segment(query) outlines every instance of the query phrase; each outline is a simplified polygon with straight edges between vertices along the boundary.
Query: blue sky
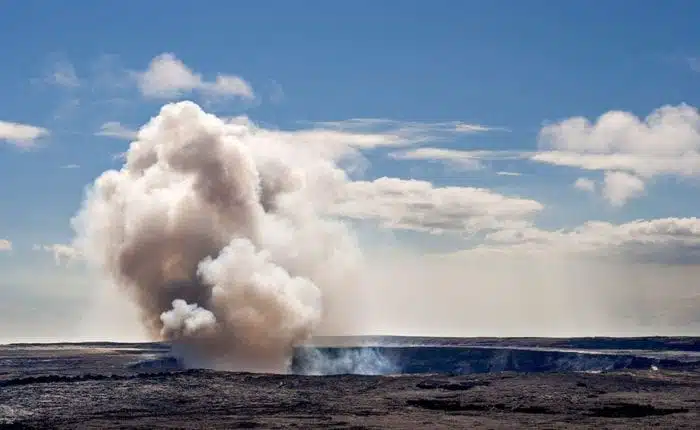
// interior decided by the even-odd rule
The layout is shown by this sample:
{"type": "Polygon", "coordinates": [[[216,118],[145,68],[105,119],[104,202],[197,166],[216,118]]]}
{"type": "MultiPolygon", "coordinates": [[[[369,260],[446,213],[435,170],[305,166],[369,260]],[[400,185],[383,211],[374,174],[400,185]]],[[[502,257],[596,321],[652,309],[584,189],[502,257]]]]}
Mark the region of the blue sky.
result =
{"type": "MultiPolygon", "coordinates": [[[[17,144],[6,131],[0,142],[0,238],[12,243],[11,250],[0,253],[0,293],[8,310],[12,303],[44,303],[52,284],[72,283],[76,268],[55,267],[51,253],[31,249],[70,243],[73,234],[69,221],[79,208],[85,188],[104,170],[121,166],[114,156],[128,149],[129,139],[97,135],[103,124],[115,122],[132,131],[154,116],[165,102],[191,98],[219,116],[245,115],[265,128],[286,130],[317,129],[330,120],[349,133],[348,119],[388,119],[396,129],[418,122],[427,138],[418,145],[397,147],[382,146],[364,151],[370,165],[363,178],[370,180],[384,176],[421,179],[439,186],[482,187],[504,195],[535,200],[544,206],[531,227],[546,232],[577,227],[595,219],[617,226],[639,219],[684,219],[698,214],[696,169],[679,174],[673,166],[700,153],[698,118],[671,111],[690,134],[680,136],[666,129],[656,133],[621,127],[612,131],[601,157],[634,156],[635,167],[599,167],[613,158],[587,162],[533,161],[529,155],[549,150],[583,155],[588,150],[574,143],[593,138],[580,135],[566,120],[580,115],[592,121],[609,111],[624,111],[641,119],[664,106],[696,108],[700,103],[700,3],[690,0],[592,3],[588,1],[371,1],[339,2],[313,1],[209,1],[205,3],[160,0],[131,5],[80,0],[65,3],[29,1],[0,3],[0,59],[0,121],[40,128],[47,134],[17,144]],[[213,101],[194,90],[172,97],[148,97],[138,79],[160,55],[168,53],[207,83],[220,74],[239,77],[252,89],[252,98],[230,92],[213,101]],[[653,146],[674,139],[682,140],[666,165],[652,168],[640,163],[658,156],[653,146]],[[427,161],[425,156],[397,158],[397,153],[417,147],[449,150],[442,159],[427,161]],[[471,154],[483,165],[478,169],[455,165],[461,151],[490,150],[490,155],[471,154]],[[480,131],[436,134],[435,123],[479,125],[480,131]],[[558,125],[559,138],[543,144],[543,130],[548,123],[558,125]],[[617,182],[604,183],[605,174],[621,173],[617,182]],[[573,186],[577,178],[585,178],[587,185],[573,186]],[[47,275],[35,278],[38,267],[47,275]],[[650,145],[634,146],[646,138],[650,145]],[[519,154],[508,159],[505,150],[519,154]]],[[[403,232],[411,243],[431,248],[459,247],[460,240],[403,232]]],[[[82,290],[75,286],[73,306],[86,298],[82,290]]],[[[376,132],[365,120],[362,132],[376,132]]]]}

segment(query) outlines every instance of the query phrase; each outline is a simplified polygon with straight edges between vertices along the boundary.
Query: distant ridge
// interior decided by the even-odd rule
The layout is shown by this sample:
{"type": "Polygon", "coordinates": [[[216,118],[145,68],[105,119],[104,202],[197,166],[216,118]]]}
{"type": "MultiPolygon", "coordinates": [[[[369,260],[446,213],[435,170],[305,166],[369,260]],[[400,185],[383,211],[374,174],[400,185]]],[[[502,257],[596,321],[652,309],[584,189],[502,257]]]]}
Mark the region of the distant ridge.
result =
{"type": "Polygon", "coordinates": [[[326,346],[331,347],[395,345],[404,346],[477,346],[500,347],[504,346],[523,347],[616,350],[614,349],[635,350],[700,352],[700,336],[653,336],[631,337],[582,337],[560,338],[522,337],[474,337],[468,338],[448,337],[393,336],[316,336],[307,343],[316,346],[326,346]]]}
{"type": "Polygon", "coordinates": [[[123,348],[134,347],[140,348],[149,347],[160,349],[169,349],[170,347],[169,343],[159,342],[123,342],[101,341],[88,341],[84,342],[16,342],[1,344],[2,345],[12,347],[48,347],[65,346],[106,348],[115,347],[123,348]]]}
{"type": "MultiPolygon", "coordinates": [[[[575,337],[569,338],[515,337],[438,337],[385,335],[372,335],[368,336],[317,336],[305,343],[308,345],[322,347],[383,346],[453,346],[492,347],[555,348],[578,349],[672,351],[700,352],[700,336],[651,336],[629,337],[575,337]]],[[[168,350],[171,346],[165,342],[127,342],[93,341],[91,342],[20,342],[3,344],[10,347],[55,347],[59,346],[72,347],[117,348],[147,348],[168,350]]]]}

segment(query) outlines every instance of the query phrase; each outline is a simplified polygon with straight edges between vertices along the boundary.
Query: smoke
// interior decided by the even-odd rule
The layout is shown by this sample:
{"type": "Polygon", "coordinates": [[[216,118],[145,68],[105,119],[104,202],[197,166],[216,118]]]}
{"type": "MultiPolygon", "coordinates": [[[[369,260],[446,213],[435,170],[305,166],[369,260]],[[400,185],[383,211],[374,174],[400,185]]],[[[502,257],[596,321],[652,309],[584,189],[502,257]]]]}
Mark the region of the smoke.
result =
{"type": "Polygon", "coordinates": [[[339,292],[349,292],[359,281],[361,254],[353,236],[343,223],[320,216],[348,178],[336,164],[350,152],[313,145],[295,145],[244,120],[226,121],[204,112],[192,101],[165,105],[141,130],[126,154],[126,161],[122,169],[103,172],[88,189],[82,208],[72,221],[76,234],[75,245],[87,259],[133,297],[141,312],[145,326],[153,337],[171,341],[190,363],[219,369],[283,372],[288,368],[294,346],[305,342],[320,326],[339,324],[343,301],[339,292]]]}
{"type": "MultiPolygon", "coordinates": [[[[234,370],[288,372],[295,347],[304,344],[311,336],[354,334],[401,334],[447,336],[558,336],[675,334],[697,332],[699,299],[695,285],[699,266],[656,265],[582,258],[556,252],[514,254],[473,252],[430,256],[403,247],[373,230],[368,235],[373,245],[360,252],[355,236],[343,222],[322,216],[341,198],[348,179],[341,163],[357,161],[351,146],[321,139],[295,140],[283,132],[260,129],[246,119],[224,120],[206,113],[191,101],[166,105],[141,130],[127,152],[123,168],[102,173],[88,189],[81,210],[73,220],[76,250],[129,295],[139,310],[150,337],[170,341],[187,366],[234,370]]],[[[302,371],[309,373],[391,373],[391,360],[371,352],[330,355],[309,351],[302,371]]],[[[110,320],[132,320],[127,312],[110,320]]],[[[120,311],[110,300],[110,315],[120,311]]],[[[360,195],[359,200],[372,200],[372,193],[360,195]]],[[[422,207],[409,198],[413,209],[422,207]]]]}
{"type": "Polygon", "coordinates": [[[375,348],[362,347],[356,348],[331,348],[321,349],[310,347],[305,347],[297,350],[292,366],[294,373],[309,375],[329,375],[348,374],[371,375],[381,375],[401,373],[401,369],[397,361],[375,348]]]}

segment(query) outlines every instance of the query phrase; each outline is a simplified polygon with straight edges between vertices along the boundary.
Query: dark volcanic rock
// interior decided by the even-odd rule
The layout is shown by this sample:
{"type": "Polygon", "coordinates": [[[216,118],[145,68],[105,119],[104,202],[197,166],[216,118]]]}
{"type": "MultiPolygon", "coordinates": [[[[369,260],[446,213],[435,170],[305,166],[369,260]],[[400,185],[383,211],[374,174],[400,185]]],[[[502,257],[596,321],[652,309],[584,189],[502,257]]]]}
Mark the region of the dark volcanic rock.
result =
{"type": "Polygon", "coordinates": [[[595,416],[602,417],[625,418],[634,418],[661,415],[667,415],[679,413],[686,413],[690,410],[686,408],[661,408],[646,404],[634,404],[624,403],[622,404],[615,404],[591,409],[590,412],[595,416]]]}
{"type": "Polygon", "coordinates": [[[428,339],[429,347],[322,348],[297,354],[295,366],[312,374],[321,370],[338,376],[269,375],[185,370],[164,344],[137,345],[100,344],[0,346],[0,428],[80,428],[84,429],[135,428],[258,428],[263,429],[304,428],[362,429],[465,428],[626,429],[630,428],[697,429],[700,418],[700,355],[693,352],[700,343],[697,338],[679,339],[652,338],[628,339],[596,339],[444,340],[428,339]],[[383,373],[412,373],[388,376],[342,375],[346,372],[371,373],[378,369],[383,373]],[[598,351],[551,350],[547,348],[582,346],[597,347],[598,351]],[[615,350],[623,346],[639,348],[647,351],[615,350]],[[331,361],[316,361],[320,354],[331,361]]]}
{"type": "Polygon", "coordinates": [[[91,377],[26,378],[16,381],[6,380],[0,390],[0,422],[8,428],[227,428],[332,428],[336,429],[431,428],[632,428],[695,429],[700,421],[700,372],[637,371],[590,374],[581,373],[487,374],[454,377],[421,375],[381,376],[299,376],[247,374],[191,370],[172,373],[154,373],[109,377],[91,377]]]}
{"type": "Polygon", "coordinates": [[[439,389],[453,391],[457,391],[468,390],[475,387],[480,386],[486,386],[490,385],[490,381],[451,381],[429,380],[419,382],[417,385],[418,388],[427,389],[439,389]]]}

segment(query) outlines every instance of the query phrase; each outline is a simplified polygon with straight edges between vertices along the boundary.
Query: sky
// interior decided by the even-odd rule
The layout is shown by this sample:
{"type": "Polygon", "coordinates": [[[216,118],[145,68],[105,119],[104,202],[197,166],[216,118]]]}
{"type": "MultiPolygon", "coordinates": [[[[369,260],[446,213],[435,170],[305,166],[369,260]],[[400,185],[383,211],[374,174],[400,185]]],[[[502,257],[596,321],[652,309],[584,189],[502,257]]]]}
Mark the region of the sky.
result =
{"type": "Polygon", "coordinates": [[[556,2],[540,0],[357,2],[211,1],[201,4],[157,0],[136,5],[78,0],[63,4],[31,0],[0,3],[0,92],[0,339],[140,338],[137,312],[123,318],[124,295],[105,287],[106,281],[81,264],[70,222],[80,208],[87,188],[103,171],[120,168],[137,131],[166,104],[189,99],[220,118],[242,118],[301,145],[311,142],[352,147],[363,157],[349,172],[348,197],[330,212],[353,222],[368,255],[392,255],[391,261],[382,261],[384,283],[369,289],[366,307],[376,312],[365,330],[382,333],[451,335],[700,334],[700,291],[696,282],[700,258],[700,202],[697,198],[700,173],[700,60],[700,3],[690,0],[591,3],[583,0],[556,2]]]}

